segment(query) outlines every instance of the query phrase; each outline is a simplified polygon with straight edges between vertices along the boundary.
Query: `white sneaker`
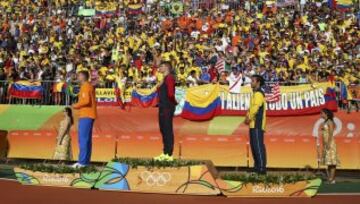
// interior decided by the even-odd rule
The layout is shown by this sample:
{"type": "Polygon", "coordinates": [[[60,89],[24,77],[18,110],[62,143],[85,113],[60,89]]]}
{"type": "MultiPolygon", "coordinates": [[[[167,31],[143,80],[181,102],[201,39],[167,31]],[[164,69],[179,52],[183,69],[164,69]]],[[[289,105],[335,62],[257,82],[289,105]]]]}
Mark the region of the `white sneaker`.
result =
{"type": "Polygon", "coordinates": [[[78,163],[73,164],[71,167],[75,169],[82,168],[86,167],[86,165],[83,165],[77,162],[78,163]]]}

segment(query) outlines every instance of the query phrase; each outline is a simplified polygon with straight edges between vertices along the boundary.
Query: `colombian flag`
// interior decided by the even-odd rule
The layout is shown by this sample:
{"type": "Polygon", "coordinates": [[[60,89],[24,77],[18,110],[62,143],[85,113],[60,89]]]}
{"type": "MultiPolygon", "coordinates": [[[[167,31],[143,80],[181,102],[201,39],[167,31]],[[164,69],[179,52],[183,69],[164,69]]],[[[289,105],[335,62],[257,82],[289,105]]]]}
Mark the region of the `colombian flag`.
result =
{"type": "Polygon", "coordinates": [[[333,9],[337,9],[344,12],[351,8],[353,5],[353,4],[352,0],[328,0],[328,6],[333,9]]]}
{"type": "Polygon", "coordinates": [[[95,8],[96,14],[97,15],[111,16],[117,13],[117,4],[114,2],[100,3],[102,2],[96,2],[95,8]]]}
{"type": "Polygon", "coordinates": [[[136,106],[140,106],[144,108],[150,107],[152,106],[156,106],[158,101],[157,100],[157,93],[156,88],[154,88],[149,90],[147,89],[135,89],[132,94],[131,103],[132,105],[136,106]]]}
{"type": "Polygon", "coordinates": [[[42,97],[43,88],[42,87],[40,82],[19,81],[18,81],[11,84],[10,88],[9,93],[11,97],[27,99],[41,99],[42,97]]]}
{"type": "Polygon", "coordinates": [[[136,4],[129,4],[127,10],[128,14],[131,15],[137,15],[142,13],[143,12],[142,9],[143,5],[142,3],[138,3],[136,4]]]}
{"type": "Polygon", "coordinates": [[[214,85],[210,84],[196,87],[189,88],[186,94],[185,98],[185,102],[181,116],[186,119],[196,121],[200,121],[209,120],[221,113],[221,100],[219,95],[220,89],[220,85],[214,85]]]}

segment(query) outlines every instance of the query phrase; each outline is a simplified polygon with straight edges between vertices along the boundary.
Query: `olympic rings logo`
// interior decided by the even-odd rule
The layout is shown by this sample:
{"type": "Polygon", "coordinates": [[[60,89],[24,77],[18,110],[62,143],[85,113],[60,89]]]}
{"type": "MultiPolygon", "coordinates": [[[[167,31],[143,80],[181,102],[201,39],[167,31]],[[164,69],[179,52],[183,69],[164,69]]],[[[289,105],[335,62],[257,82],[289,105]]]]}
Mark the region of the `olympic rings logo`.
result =
{"type": "Polygon", "coordinates": [[[165,186],[169,181],[170,183],[171,178],[171,174],[167,172],[153,172],[145,171],[141,173],[141,179],[146,182],[147,185],[152,187],[155,186],[165,186]]]}
{"type": "MultiPolygon", "coordinates": [[[[321,118],[319,119],[318,119],[315,123],[313,127],[313,130],[312,135],[315,137],[319,137],[319,131],[321,126],[324,122],[325,120],[321,118]]],[[[342,122],[339,118],[335,117],[334,116],[335,129],[333,135],[334,133],[334,136],[338,135],[341,131],[343,126],[342,122]]]]}

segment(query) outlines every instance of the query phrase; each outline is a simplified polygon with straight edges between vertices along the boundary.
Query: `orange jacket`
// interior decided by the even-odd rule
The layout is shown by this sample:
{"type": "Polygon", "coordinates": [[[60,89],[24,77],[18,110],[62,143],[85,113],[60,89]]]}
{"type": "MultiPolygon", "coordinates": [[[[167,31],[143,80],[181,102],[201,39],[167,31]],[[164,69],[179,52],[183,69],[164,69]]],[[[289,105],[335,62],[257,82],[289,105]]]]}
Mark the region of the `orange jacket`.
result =
{"type": "Polygon", "coordinates": [[[79,109],[80,114],[79,117],[82,118],[89,118],[96,119],[97,115],[96,105],[95,90],[93,86],[88,82],[87,82],[82,85],[81,86],[79,94],[79,99],[78,103],[74,104],[73,107],[75,109],[79,109]]]}

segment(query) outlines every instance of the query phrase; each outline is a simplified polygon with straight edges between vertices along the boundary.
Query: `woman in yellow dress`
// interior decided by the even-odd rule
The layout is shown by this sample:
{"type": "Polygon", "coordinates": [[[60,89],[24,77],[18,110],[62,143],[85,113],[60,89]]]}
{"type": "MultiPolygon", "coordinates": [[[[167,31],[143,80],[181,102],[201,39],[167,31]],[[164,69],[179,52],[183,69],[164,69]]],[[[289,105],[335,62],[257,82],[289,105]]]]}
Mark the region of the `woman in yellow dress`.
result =
{"type": "Polygon", "coordinates": [[[334,116],[333,112],[328,109],[323,109],[321,112],[321,117],[325,120],[323,124],[322,131],[323,147],[322,164],[327,166],[327,172],[328,180],[330,184],[335,184],[335,178],[336,166],[339,165],[336,144],[334,138],[334,134],[335,126],[334,119],[333,121],[334,116]]]}
{"type": "Polygon", "coordinates": [[[57,141],[57,142],[53,159],[58,160],[71,160],[72,158],[71,143],[70,131],[72,126],[74,122],[73,116],[71,108],[67,107],[63,111],[65,116],[64,118],[60,123],[60,127],[58,132],[57,141]]]}

